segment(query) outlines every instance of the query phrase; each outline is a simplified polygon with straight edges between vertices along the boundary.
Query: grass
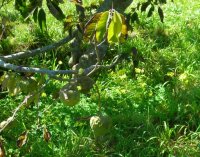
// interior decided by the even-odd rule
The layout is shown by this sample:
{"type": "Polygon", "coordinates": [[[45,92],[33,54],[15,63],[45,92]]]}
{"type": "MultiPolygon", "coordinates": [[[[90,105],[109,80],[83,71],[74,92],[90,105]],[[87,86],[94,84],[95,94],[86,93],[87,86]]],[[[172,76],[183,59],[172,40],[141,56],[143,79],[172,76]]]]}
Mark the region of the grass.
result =
{"type": "MultiPolygon", "coordinates": [[[[98,111],[98,94],[94,88],[88,96],[82,95],[80,103],[74,107],[70,108],[61,104],[59,100],[54,98],[52,92],[61,86],[60,82],[52,80],[45,89],[46,96],[44,95],[37,106],[33,105],[23,109],[18,115],[16,120],[0,135],[6,149],[7,156],[44,156],[46,157],[51,156],[90,157],[94,156],[133,157],[133,156],[144,157],[164,156],[171,157],[198,157],[200,153],[200,127],[199,123],[200,113],[199,105],[200,99],[200,72],[199,68],[200,64],[199,46],[200,32],[199,8],[200,4],[197,0],[192,1],[178,0],[173,3],[169,3],[163,7],[165,18],[164,23],[160,23],[158,15],[154,13],[153,17],[147,19],[145,13],[140,15],[140,24],[134,24],[134,38],[129,37],[126,43],[118,48],[124,52],[130,50],[133,46],[137,48],[139,53],[144,59],[137,68],[136,75],[137,79],[133,79],[132,72],[132,63],[128,60],[117,66],[115,71],[105,71],[101,73],[97,80],[97,84],[101,94],[101,100],[103,111],[112,117],[113,123],[113,127],[111,133],[102,141],[96,141],[89,126],[89,119],[82,117],[87,117],[92,115],[96,115],[98,111]],[[19,136],[24,130],[29,130],[28,141],[26,145],[19,149],[16,145],[16,141],[19,136]],[[51,139],[48,143],[43,140],[43,125],[46,125],[51,134],[51,139]]],[[[6,40],[14,40],[15,42],[7,42],[7,47],[1,47],[4,41],[0,41],[1,46],[0,51],[4,54],[11,50],[16,51],[26,48],[41,46],[63,37],[61,25],[53,20],[53,17],[48,16],[49,35],[51,39],[43,35],[35,25],[25,23],[18,25],[15,23],[22,23],[21,19],[16,18],[18,13],[12,10],[8,10],[9,16],[11,30],[14,35],[9,35],[6,40]]],[[[45,55],[42,62],[40,58],[29,60],[31,64],[55,69],[58,67],[58,61],[61,59],[64,65],[59,65],[66,69],[68,45],[64,47],[45,55]]],[[[23,99],[23,95],[13,97],[9,96],[3,96],[0,100],[0,121],[2,121],[11,115],[12,110],[16,108],[23,99]]],[[[73,9],[69,11],[72,13],[73,9]]]]}

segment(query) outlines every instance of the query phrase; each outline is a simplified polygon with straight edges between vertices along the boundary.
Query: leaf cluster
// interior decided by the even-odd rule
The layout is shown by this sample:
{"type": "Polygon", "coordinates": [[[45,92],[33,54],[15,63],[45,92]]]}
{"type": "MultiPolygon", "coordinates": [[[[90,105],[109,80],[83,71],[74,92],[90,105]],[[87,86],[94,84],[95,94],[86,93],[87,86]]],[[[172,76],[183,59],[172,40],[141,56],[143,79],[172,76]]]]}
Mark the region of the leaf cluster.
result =
{"type": "Polygon", "coordinates": [[[103,12],[98,13],[93,16],[88,22],[85,27],[84,34],[85,39],[88,40],[94,40],[98,43],[101,43],[102,41],[106,41],[111,44],[113,43],[117,43],[121,41],[124,41],[127,35],[127,28],[125,18],[122,14],[118,13],[116,10],[112,9],[111,10],[103,12]]]}

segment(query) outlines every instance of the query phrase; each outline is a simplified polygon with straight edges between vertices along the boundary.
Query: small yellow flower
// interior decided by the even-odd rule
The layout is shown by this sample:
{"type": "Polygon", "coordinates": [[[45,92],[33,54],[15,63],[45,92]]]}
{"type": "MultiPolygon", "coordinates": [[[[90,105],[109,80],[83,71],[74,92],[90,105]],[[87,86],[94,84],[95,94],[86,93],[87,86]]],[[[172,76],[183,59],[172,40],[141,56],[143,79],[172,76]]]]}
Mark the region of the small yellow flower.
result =
{"type": "Polygon", "coordinates": [[[144,83],[140,83],[140,85],[142,88],[146,87],[147,84],[143,82],[144,83]]]}
{"type": "Polygon", "coordinates": [[[167,72],[167,74],[166,75],[170,77],[173,77],[174,76],[174,72],[167,72]]]}
{"type": "Polygon", "coordinates": [[[144,73],[144,69],[136,68],[135,67],[135,72],[138,73],[144,73]]]}
{"type": "Polygon", "coordinates": [[[123,94],[127,93],[127,90],[126,89],[122,89],[119,91],[123,94]]]}
{"type": "Polygon", "coordinates": [[[123,79],[127,78],[126,74],[121,75],[120,77],[118,78],[123,79]]]}
{"type": "Polygon", "coordinates": [[[183,81],[187,78],[187,74],[186,73],[182,73],[179,77],[180,82],[181,81],[183,81]]]}
{"type": "Polygon", "coordinates": [[[62,61],[58,61],[59,66],[60,65],[64,63],[62,61]]]}
{"type": "Polygon", "coordinates": [[[47,97],[47,95],[44,91],[41,95],[41,97],[47,97]]]}
{"type": "Polygon", "coordinates": [[[148,95],[149,95],[149,97],[153,96],[153,92],[151,90],[148,95]]]}

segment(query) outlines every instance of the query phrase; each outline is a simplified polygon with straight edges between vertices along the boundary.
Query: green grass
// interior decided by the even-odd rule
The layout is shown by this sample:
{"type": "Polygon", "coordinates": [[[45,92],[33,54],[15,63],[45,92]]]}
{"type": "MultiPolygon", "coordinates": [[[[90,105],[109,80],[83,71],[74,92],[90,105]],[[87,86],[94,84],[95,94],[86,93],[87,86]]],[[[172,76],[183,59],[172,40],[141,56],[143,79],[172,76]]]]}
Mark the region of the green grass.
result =
{"type": "MultiPolygon", "coordinates": [[[[49,157],[53,156],[86,157],[100,156],[117,157],[152,157],[156,156],[161,157],[198,157],[200,153],[200,127],[199,123],[200,115],[200,68],[199,42],[200,40],[200,2],[197,0],[192,1],[178,0],[173,3],[169,3],[163,6],[165,16],[164,23],[159,22],[159,17],[155,12],[152,18],[146,18],[146,13],[140,14],[140,24],[134,24],[134,37],[129,37],[126,43],[118,48],[124,52],[130,50],[133,46],[137,48],[139,53],[145,60],[139,63],[136,75],[137,80],[133,78],[131,70],[132,66],[131,61],[125,61],[116,67],[115,71],[105,71],[98,77],[97,82],[101,95],[102,110],[112,117],[113,123],[113,127],[110,134],[100,141],[96,141],[89,126],[89,119],[85,117],[98,114],[98,94],[93,88],[88,96],[81,95],[81,100],[79,104],[74,107],[70,108],[60,103],[59,99],[53,99],[52,92],[62,85],[60,82],[52,80],[45,89],[48,97],[42,97],[37,107],[35,105],[22,109],[19,113],[15,121],[10,124],[0,136],[3,141],[7,156],[42,156],[49,157]],[[19,149],[16,145],[16,141],[19,136],[24,130],[29,130],[28,141],[26,145],[19,149]],[[46,125],[51,134],[51,139],[48,143],[43,140],[43,125],[46,125]]],[[[9,17],[12,32],[15,35],[9,35],[8,42],[4,41],[0,41],[1,47],[3,42],[8,44],[6,48],[0,47],[0,51],[4,54],[11,50],[15,51],[38,47],[59,39],[65,36],[62,32],[62,26],[48,15],[49,37],[42,34],[34,23],[23,23],[21,19],[16,17],[18,13],[10,9],[7,14],[13,14],[9,17]],[[22,23],[18,25],[15,23],[22,23]]],[[[63,68],[66,68],[67,56],[69,45],[65,46],[42,56],[44,60],[42,62],[40,58],[32,59],[27,63],[34,65],[56,69],[60,59],[63,63],[63,68]]],[[[0,100],[0,121],[4,120],[12,114],[13,109],[15,109],[23,99],[24,95],[17,96],[13,97],[9,96],[5,96],[1,93],[2,97],[0,100]]],[[[72,14],[74,10],[72,8],[68,11],[72,14]]],[[[0,12],[6,15],[4,11],[0,12]]]]}

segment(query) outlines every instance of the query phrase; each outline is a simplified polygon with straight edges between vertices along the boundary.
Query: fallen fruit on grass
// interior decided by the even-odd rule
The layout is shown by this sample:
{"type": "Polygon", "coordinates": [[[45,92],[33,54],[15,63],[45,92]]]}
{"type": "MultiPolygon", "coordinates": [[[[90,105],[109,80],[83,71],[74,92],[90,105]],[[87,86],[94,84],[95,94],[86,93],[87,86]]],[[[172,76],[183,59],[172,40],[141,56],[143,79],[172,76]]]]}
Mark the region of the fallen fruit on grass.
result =
{"type": "Polygon", "coordinates": [[[97,116],[92,116],[90,119],[90,126],[95,136],[95,137],[99,137],[104,135],[108,133],[110,130],[112,125],[112,121],[110,117],[107,115],[101,115],[97,116]]]}

